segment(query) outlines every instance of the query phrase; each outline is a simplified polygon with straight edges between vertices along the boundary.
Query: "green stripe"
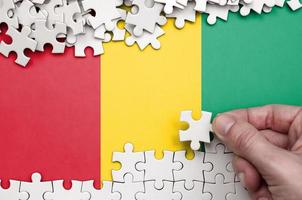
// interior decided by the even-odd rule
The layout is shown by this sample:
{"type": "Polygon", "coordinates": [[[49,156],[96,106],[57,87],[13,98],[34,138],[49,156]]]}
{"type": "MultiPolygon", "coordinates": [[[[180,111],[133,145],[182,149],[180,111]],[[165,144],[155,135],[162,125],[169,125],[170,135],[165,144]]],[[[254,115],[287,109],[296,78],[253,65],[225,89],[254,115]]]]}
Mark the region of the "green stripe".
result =
{"type": "Polygon", "coordinates": [[[247,17],[242,17],[235,13],[230,14],[228,22],[219,21],[216,25],[210,26],[206,24],[206,17],[203,18],[203,49],[202,62],[203,74],[202,78],[203,92],[202,99],[203,110],[213,111],[215,114],[232,109],[275,103],[302,105],[302,10],[295,12],[290,11],[288,8],[274,8],[272,13],[260,15],[253,14],[247,17]]]}

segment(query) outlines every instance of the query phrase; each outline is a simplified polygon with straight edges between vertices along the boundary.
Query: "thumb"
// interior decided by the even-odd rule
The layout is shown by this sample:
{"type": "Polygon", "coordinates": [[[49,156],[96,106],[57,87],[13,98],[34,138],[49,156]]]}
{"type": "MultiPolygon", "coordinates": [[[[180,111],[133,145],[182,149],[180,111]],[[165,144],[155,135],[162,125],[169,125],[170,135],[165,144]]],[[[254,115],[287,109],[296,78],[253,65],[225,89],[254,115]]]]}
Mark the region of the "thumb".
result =
{"type": "Polygon", "coordinates": [[[246,121],[240,120],[229,114],[222,114],[215,119],[213,123],[213,129],[216,134],[228,147],[231,150],[236,154],[242,157],[248,161],[256,167],[260,171],[269,173],[270,170],[275,169],[278,159],[281,155],[281,150],[277,147],[271,144],[256,128],[246,121]]]}

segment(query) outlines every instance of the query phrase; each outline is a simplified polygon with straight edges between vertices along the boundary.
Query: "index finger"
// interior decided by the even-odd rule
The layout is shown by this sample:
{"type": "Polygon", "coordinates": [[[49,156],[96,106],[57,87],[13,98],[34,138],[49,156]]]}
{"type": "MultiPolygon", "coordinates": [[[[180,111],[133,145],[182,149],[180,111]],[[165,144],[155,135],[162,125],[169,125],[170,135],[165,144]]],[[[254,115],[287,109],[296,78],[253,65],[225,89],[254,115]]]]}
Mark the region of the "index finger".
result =
{"type": "Polygon", "coordinates": [[[243,109],[242,109],[226,112],[226,114],[229,114],[233,116],[238,120],[244,120],[256,127],[259,130],[271,129],[271,130],[282,133],[288,133],[290,127],[292,123],[296,117],[302,109],[302,108],[298,106],[280,105],[266,105],[266,106],[243,109]]]}

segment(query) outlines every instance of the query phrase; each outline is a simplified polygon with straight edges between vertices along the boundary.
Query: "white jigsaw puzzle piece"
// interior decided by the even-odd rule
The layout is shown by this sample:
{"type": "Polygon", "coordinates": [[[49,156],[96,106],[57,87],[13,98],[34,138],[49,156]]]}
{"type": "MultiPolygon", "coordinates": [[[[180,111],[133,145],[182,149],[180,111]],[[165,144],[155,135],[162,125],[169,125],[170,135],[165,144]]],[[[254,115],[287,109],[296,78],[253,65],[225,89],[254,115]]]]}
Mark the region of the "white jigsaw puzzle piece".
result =
{"type": "Polygon", "coordinates": [[[64,17],[64,23],[65,23],[67,27],[71,29],[73,34],[76,35],[77,35],[84,32],[84,26],[85,22],[82,18],[78,18],[75,16],[81,16],[81,9],[78,1],[71,1],[63,0],[63,6],[56,9],[56,11],[58,14],[62,13],[64,17]]]}
{"type": "Polygon", "coordinates": [[[145,163],[139,162],[136,166],[137,170],[141,171],[145,171],[145,181],[155,181],[154,185],[156,189],[162,189],[164,186],[164,181],[174,181],[173,172],[175,170],[180,170],[182,166],[181,163],[177,162],[173,162],[173,159],[174,153],[170,151],[164,151],[164,156],[163,158],[159,160],[155,158],[155,151],[146,151],[145,154],[145,163]]]}
{"type": "Polygon", "coordinates": [[[211,119],[212,113],[204,111],[202,111],[202,115],[200,120],[194,120],[192,117],[192,111],[182,111],[181,114],[180,121],[182,122],[186,122],[189,124],[189,128],[186,130],[181,130],[179,131],[179,135],[180,141],[184,142],[185,141],[190,141],[192,145],[190,145],[193,150],[199,150],[200,148],[200,142],[204,142],[209,143],[210,141],[211,121],[211,119]]]}
{"type": "MultiPolygon", "coordinates": [[[[15,5],[13,1],[11,0],[0,0],[0,25],[1,23],[5,23],[9,26],[11,26],[15,28],[18,28],[18,21],[17,17],[15,13],[15,5]],[[12,16],[9,15],[10,12],[12,16]]],[[[1,30],[0,32],[1,34],[1,30]]]]}
{"type": "Polygon", "coordinates": [[[227,196],[229,193],[233,193],[235,192],[234,183],[224,183],[224,179],[223,175],[219,174],[215,177],[215,179],[214,183],[205,183],[204,188],[204,193],[210,193],[212,197],[211,200],[225,200],[227,196]]]}
{"type": "Polygon", "coordinates": [[[47,23],[50,25],[52,25],[58,22],[61,23],[65,22],[64,21],[64,17],[63,12],[60,12],[58,8],[63,6],[63,0],[49,0],[43,4],[37,6],[43,11],[41,12],[45,11],[47,15],[47,23]]]}
{"type": "Polygon", "coordinates": [[[113,185],[113,192],[117,192],[120,193],[121,197],[121,199],[119,200],[136,200],[136,197],[135,197],[138,192],[144,192],[144,183],[142,182],[134,182],[133,180],[133,176],[130,174],[126,174],[124,178],[125,182],[114,182],[113,185]]]}
{"type": "Polygon", "coordinates": [[[36,9],[35,5],[30,1],[28,0],[23,0],[19,5],[18,3],[15,14],[17,15],[19,23],[24,26],[26,26],[31,27],[37,19],[38,20],[45,20],[47,19],[47,15],[45,16],[42,11],[37,12],[36,9]]]}
{"type": "Polygon", "coordinates": [[[78,57],[85,57],[85,49],[89,47],[93,49],[94,54],[92,55],[96,56],[100,55],[104,53],[103,44],[103,42],[105,42],[109,41],[110,38],[105,38],[104,40],[100,39],[94,37],[94,30],[92,27],[86,26],[85,27],[85,33],[77,35],[76,37],[75,50],[75,56],[78,57]]]}
{"type": "Polygon", "coordinates": [[[109,181],[103,181],[102,184],[102,188],[100,189],[95,189],[93,185],[94,181],[92,180],[90,181],[84,181],[82,184],[82,191],[83,193],[87,192],[90,196],[89,200],[120,200],[121,196],[120,193],[116,192],[113,193],[112,190],[113,183],[109,181]]]}
{"type": "Polygon", "coordinates": [[[174,157],[174,162],[179,162],[182,164],[182,168],[179,170],[174,170],[174,177],[175,181],[185,181],[185,188],[189,190],[194,188],[194,181],[204,182],[204,171],[209,171],[212,169],[212,165],[209,163],[204,163],[204,156],[205,156],[204,152],[196,151],[194,151],[194,158],[190,160],[186,158],[186,151],[176,151],[174,157]]]}
{"type": "Polygon", "coordinates": [[[134,26],[133,30],[133,34],[137,37],[141,36],[144,32],[144,30],[150,32],[150,33],[154,33],[157,26],[156,27],[157,24],[162,25],[166,24],[167,20],[164,16],[160,15],[163,9],[163,5],[155,2],[153,6],[146,5],[145,1],[137,0],[133,0],[133,5],[138,9],[132,9],[132,12],[128,13],[127,17],[126,18],[126,24],[128,25],[132,25],[134,26]]]}
{"type": "Polygon", "coordinates": [[[302,2],[301,4],[300,0],[289,0],[291,1],[287,1],[288,6],[294,11],[298,10],[298,9],[302,8],[302,2]]]}
{"type": "Polygon", "coordinates": [[[251,200],[251,199],[248,192],[242,185],[240,182],[236,182],[235,185],[235,193],[231,193],[227,194],[226,199],[227,200],[251,200]]]}
{"type": "Polygon", "coordinates": [[[181,200],[181,193],[179,192],[173,192],[173,182],[164,181],[164,185],[163,189],[159,190],[154,187],[154,181],[148,181],[144,183],[145,187],[145,192],[140,192],[136,194],[136,196],[137,200],[181,200]]]}
{"type": "Polygon", "coordinates": [[[144,181],[144,172],[142,171],[138,171],[136,168],[136,164],[139,162],[145,162],[145,159],[144,152],[134,152],[134,148],[132,144],[131,143],[127,143],[126,145],[125,143],[124,150],[126,152],[113,152],[113,154],[112,161],[121,163],[122,167],[121,166],[120,170],[114,171],[113,169],[112,173],[113,181],[118,182],[123,182],[124,180],[124,176],[128,173],[132,174],[134,183],[135,182],[144,181]]]}
{"type": "Polygon", "coordinates": [[[155,2],[159,3],[164,4],[164,12],[167,14],[172,14],[174,10],[174,6],[176,8],[183,9],[186,7],[182,5],[178,2],[176,1],[178,0],[155,0],[155,2]]]}
{"type": "Polygon", "coordinates": [[[145,49],[150,43],[153,49],[160,49],[161,45],[159,40],[157,39],[161,36],[165,34],[164,30],[163,30],[157,25],[156,25],[154,33],[151,33],[144,31],[142,36],[138,37],[133,34],[133,26],[126,24],[126,30],[132,35],[128,37],[127,37],[125,41],[125,44],[126,42],[127,46],[131,46],[135,44],[133,43],[137,43],[137,44],[141,50],[145,49]]]}
{"type": "Polygon", "coordinates": [[[25,67],[29,61],[31,59],[24,54],[25,49],[29,49],[34,52],[36,48],[37,44],[37,42],[29,37],[31,33],[31,29],[29,27],[25,26],[22,28],[21,32],[10,26],[9,26],[6,34],[10,36],[12,38],[12,42],[11,44],[7,44],[3,41],[1,41],[0,46],[0,53],[1,53],[6,57],[8,57],[11,52],[15,52],[17,54],[17,58],[15,62],[20,65],[25,67]]]}
{"type": "Polygon", "coordinates": [[[114,26],[113,30],[111,31],[113,35],[113,38],[109,33],[105,32],[107,31],[104,24],[98,27],[95,31],[95,37],[101,39],[105,39],[106,37],[110,37],[110,40],[115,41],[123,41],[125,38],[126,32],[125,28],[119,28],[118,23],[122,21],[125,21],[126,17],[126,11],[121,9],[118,9],[118,10],[120,13],[121,17],[113,20],[114,26]],[[105,35],[108,34],[108,36],[105,35]]]}
{"type": "Polygon", "coordinates": [[[217,145],[216,147],[217,153],[206,153],[205,156],[204,162],[207,163],[207,162],[212,164],[212,169],[209,171],[204,171],[204,177],[206,182],[211,183],[215,183],[215,178],[217,174],[219,174],[223,175],[225,183],[227,183],[234,182],[235,178],[235,173],[232,169],[231,162],[233,157],[233,153],[224,153],[225,149],[225,145],[217,145]]]}
{"type": "Polygon", "coordinates": [[[193,2],[189,2],[185,8],[183,9],[177,9],[179,8],[174,9],[173,13],[166,16],[169,18],[176,18],[175,21],[175,25],[178,29],[182,29],[185,25],[186,20],[187,21],[191,22],[195,22],[196,18],[196,14],[195,5],[193,2]]]}
{"type": "Polygon", "coordinates": [[[243,6],[242,6],[240,10],[240,14],[243,16],[246,16],[250,14],[251,10],[255,11],[256,13],[261,14],[263,10],[263,8],[266,4],[267,7],[271,7],[275,6],[275,0],[255,0],[248,4],[244,2],[241,2],[243,6]]]}
{"type": "Polygon", "coordinates": [[[239,10],[239,6],[237,5],[228,5],[222,6],[215,4],[208,4],[205,12],[209,14],[207,20],[208,24],[212,25],[216,23],[217,22],[217,18],[219,18],[225,21],[227,21],[228,17],[229,11],[236,12],[239,10]]]}
{"type": "MultiPolygon", "coordinates": [[[[183,181],[178,181],[174,183],[173,191],[176,192],[180,192],[182,196],[182,199],[180,200],[211,200],[211,195],[208,193],[203,193],[204,183],[205,182],[202,182],[194,181],[194,188],[193,188],[189,190],[185,187],[185,182],[183,181]]],[[[242,200],[244,200],[243,198],[242,200]]]]}
{"type": "Polygon", "coordinates": [[[29,199],[27,200],[43,200],[44,194],[45,192],[49,192],[53,190],[52,184],[49,180],[49,182],[42,182],[41,179],[42,179],[41,174],[37,173],[33,173],[35,174],[32,174],[32,182],[21,182],[20,192],[27,192],[29,195],[29,199]]]}
{"type": "Polygon", "coordinates": [[[44,199],[47,200],[89,200],[90,198],[90,193],[84,192],[81,191],[82,183],[81,181],[77,181],[73,180],[72,182],[72,186],[70,190],[66,190],[63,185],[63,180],[52,181],[53,185],[53,191],[49,192],[48,190],[44,195],[44,199]]]}
{"type": "Polygon", "coordinates": [[[217,145],[223,145],[225,148],[224,153],[232,153],[232,151],[228,149],[222,141],[217,138],[218,137],[214,135],[213,140],[209,143],[205,144],[205,152],[208,153],[217,153],[217,145]]]}
{"type": "Polygon", "coordinates": [[[114,26],[113,20],[118,18],[121,17],[121,16],[117,8],[120,4],[120,1],[114,0],[109,0],[111,1],[105,0],[83,0],[83,4],[84,10],[94,10],[95,14],[95,16],[89,15],[88,20],[91,26],[95,29],[101,25],[104,24],[106,29],[110,31],[113,30],[114,26]]]}
{"type": "Polygon", "coordinates": [[[32,31],[31,37],[35,39],[36,42],[37,40],[37,46],[36,50],[40,51],[44,51],[44,48],[45,44],[51,44],[53,48],[51,53],[64,53],[65,47],[65,42],[60,42],[57,40],[59,35],[62,34],[66,34],[66,26],[65,24],[56,22],[53,28],[48,28],[46,22],[46,20],[37,20],[35,23],[35,30],[32,31]]]}
{"type": "MultiPolygon", "coordinates": [[[[0,186],[0,199],[3,200],[27,200],[29,198],[29,194],[26,192],[20,192],[20,181],[10,180],[10,187],[8,189],[4,189],[0,186]]],[[[1,185],[1,179],[0,181],[0,185],[1,185]]]]}

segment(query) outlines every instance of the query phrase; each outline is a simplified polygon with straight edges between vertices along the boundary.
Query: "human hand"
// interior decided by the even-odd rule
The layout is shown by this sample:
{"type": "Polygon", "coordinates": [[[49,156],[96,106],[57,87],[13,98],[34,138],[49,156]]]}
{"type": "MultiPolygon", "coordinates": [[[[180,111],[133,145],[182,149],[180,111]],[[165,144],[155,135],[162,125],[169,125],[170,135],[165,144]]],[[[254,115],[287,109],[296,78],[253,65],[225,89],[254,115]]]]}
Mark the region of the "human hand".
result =
{"type": "Polygon", "coordinates": [[[224,142],[230,150],[232,150],[236,155],[233,161],[233,166],[241,181],[250,193],[252,199],[259,200],[302,200],[302,107],[298,107],[282,105],[268,105],[268,106],[231,111],[219,115],[214,119],[213,126],[214,131],[220,140],[224,142]]]}

